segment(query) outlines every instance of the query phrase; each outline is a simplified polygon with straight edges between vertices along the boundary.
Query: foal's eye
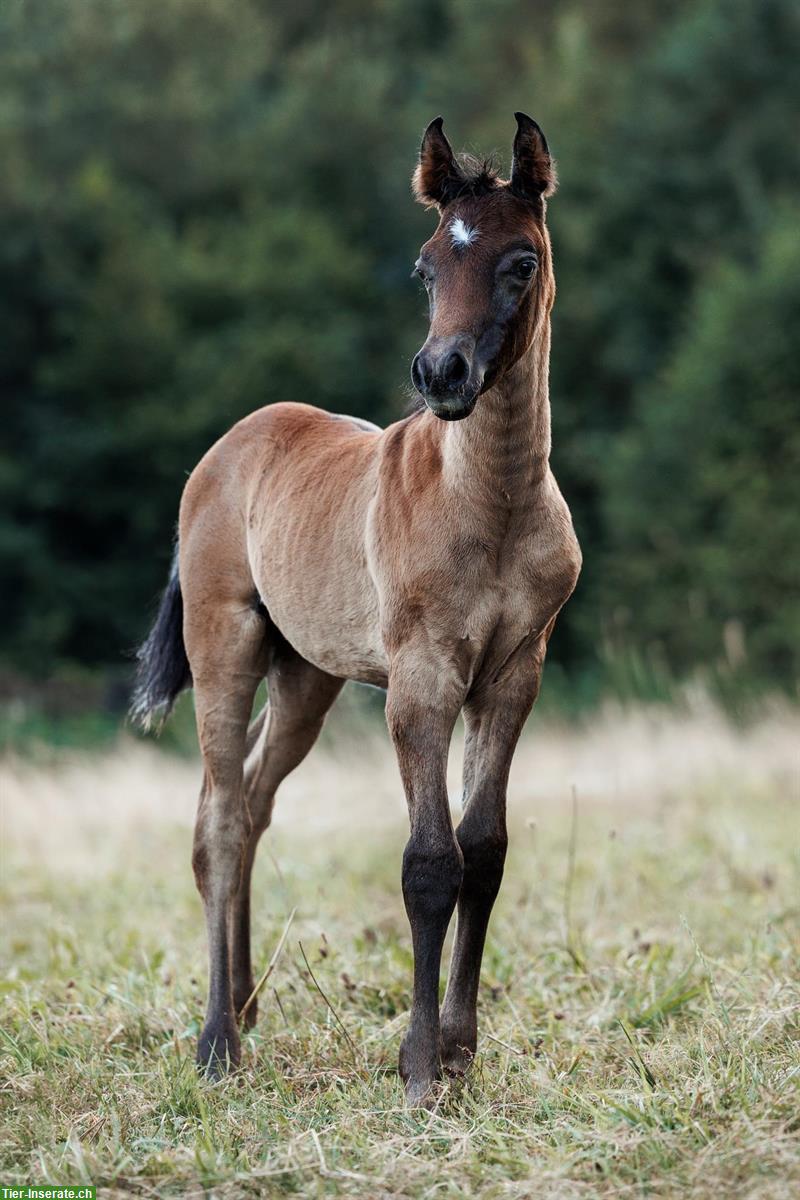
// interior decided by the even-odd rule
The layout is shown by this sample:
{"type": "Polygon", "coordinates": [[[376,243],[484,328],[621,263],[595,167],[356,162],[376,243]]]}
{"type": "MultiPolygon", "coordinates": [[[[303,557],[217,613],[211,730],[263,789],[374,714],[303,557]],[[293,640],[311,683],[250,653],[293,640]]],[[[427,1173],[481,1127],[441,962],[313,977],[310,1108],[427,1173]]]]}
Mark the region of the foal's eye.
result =
{"type": "Polygon", "coordinates": [[[419,262],[414,265],[412,272],[412,277],[416,276],[427,286],[430,281],[429,277],[424,269],[419,262]]]}
{"type": "Polygon", "coordinates": [[[537,266],[537,261],[533,256],[519,260],[514,266],[514,273],[518,278],[526,280],[531,278],[537,266]]]}

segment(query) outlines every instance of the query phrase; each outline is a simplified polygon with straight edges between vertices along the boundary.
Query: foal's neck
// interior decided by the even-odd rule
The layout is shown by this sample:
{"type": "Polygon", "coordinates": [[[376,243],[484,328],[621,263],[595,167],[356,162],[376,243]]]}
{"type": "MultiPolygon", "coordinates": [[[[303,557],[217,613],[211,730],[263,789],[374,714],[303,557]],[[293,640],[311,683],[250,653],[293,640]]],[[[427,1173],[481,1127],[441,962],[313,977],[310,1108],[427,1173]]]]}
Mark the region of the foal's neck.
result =
{"type": "Polygon", "coordinates": [[[549,392],[548,388],[550,337],[549,319],[545,319],[539,326],[529,349],[496,384],[479,398],[475,410],[467,419],[445,426],[443,440],[443,470],[447,482],[467,500],[525,508],[532,501],[534,492],[547,473],[551,444],[549,392]]]}

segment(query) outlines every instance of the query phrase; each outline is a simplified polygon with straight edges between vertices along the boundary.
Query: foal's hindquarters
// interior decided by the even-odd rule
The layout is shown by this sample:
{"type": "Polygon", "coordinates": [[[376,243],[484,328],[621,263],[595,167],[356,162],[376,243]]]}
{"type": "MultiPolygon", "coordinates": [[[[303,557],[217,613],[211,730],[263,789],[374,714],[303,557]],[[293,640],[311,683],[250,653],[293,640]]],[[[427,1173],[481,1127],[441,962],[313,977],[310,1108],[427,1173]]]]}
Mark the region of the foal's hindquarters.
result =
{"type": "MultiPolygon", "coordinates": [[[[344,683],[344,677],[319,668],[292,648],[275,623],[264,599],[273,588],[259,588],[254,575],[286,540],[288,527],[303,527],[302,511],[281,493],[281,485],[300,486],[302,461],[292,461],[293,477],[270,468],[286,466],[287,448],[299,433],[283,427],[279,405],[239,422],[203,459],[186,485],[181,507],[179,534],[184,643],[193,678],[198,735],[204,771],[194,836],[193,869],[205,907],[209,954],[209,990],[207,1016],[198,1047],[198,1062],[214,1076],[240,1061],[238,1016],[254,990],[250,948],[250,878],[258,840],[270,822],[277,786],[303,759],[318,736],[326,714],[344,683]],[[269,698],[261,713],[249,723],[257,687],[266,678],[269,698]],[[265,552],[257,538],[272,535],[273,546],[265,552]],[[272,529],[268,528],[261,509],[272,514],[272,529]]],[[[302,565],[298,560],[286,588],[285,602],[304,606],[302,565]]],[[[257,1001],[250,1002],[244,1019],[249,1027],[256,1021],[257,1001]]],[[[355,438],[355,425],[331,430],[355,438]]]]}

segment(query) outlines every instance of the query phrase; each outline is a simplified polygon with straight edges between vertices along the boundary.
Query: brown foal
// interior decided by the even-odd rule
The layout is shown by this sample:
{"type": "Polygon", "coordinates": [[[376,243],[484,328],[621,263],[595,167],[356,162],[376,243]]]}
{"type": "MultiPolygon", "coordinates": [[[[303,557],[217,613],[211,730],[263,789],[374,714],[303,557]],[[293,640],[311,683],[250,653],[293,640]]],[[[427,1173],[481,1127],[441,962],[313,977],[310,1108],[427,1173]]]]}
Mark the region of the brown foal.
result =
{"type": "Polygon", "coordinates": [[[423,401],[418,411],[386,429],[296,403],[273,403],[241,421],[206,454],[187,483],[181,504],[178,555],[152,632],[142,648],[134,714],[165,713],[181,688],[193,684],[204,773],[194,840],[193,865],[207,920],[210,972],[207,1018],[198,1046],[198,1062],[214,1076],[240,1061],[238,1015],[254,987],[250,953],[250,876],[258,840],[270,822],[277,787],[308,753],[345,679],[387,688],[387,718],[408,802],[411,834],[403,855],[402,885],[414,949],[414,987],[409,1029],[400,1049],[400,1069],[410,1103],[428,1103],[442,1071],[464,1072],[476,1051],[478,982],[487,926],[502,877],[506,848],[506,788],[513,752],[539,688],[546,647],[557,614],[576,584],[581,558],[568,509],[551,474],[548,381],[550,315],[555,289],[544,202],[556,183],[545,138],[535,121],[518,113],[511,179],[505,182],[486,166],[455,157],[437,118],[426,130],[413,183],[418,200],[439,212],[438,226],[415,264],[430,299],[430,332],[412,367],[412,380],[423,401]],[[463,711],[466,731],[463,819],[454,831],[446,786],[447,751],[456,720],[463,711]],[[440,1014],[438,990],[443,941],[456,904],[457,930],[446,994],[440,1014]],[[250,724],[255,690],[266,677],[269,703],[250,724]]]}

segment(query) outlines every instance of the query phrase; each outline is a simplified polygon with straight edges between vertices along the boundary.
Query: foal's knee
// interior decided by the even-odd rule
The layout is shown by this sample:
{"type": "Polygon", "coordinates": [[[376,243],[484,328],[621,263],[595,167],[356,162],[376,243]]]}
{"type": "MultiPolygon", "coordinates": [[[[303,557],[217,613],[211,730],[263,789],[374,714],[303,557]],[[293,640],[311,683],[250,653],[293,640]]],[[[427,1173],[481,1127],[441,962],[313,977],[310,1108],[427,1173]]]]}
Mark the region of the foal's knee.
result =
{"type": "Polygon", "coordinates": [[[493,902],[499,890],[503,875],[508,843],[507,833],[505,829],[470,829],[465,821],[457,831],[458,841],[463,854],[464,866],[463,888],[474,898],[493,902]]]}
{"type": "Polygon", "coordinates": [[[450,846],[433,848],[427,845],[418,837],[412,837],[406,846],[403,857],[402,876],[402,889],[407,912],[412,923],[428,923],[436,925],[449,920],[456,903],[464,874],[464,863],[462,853],[454,838],[450,846]]]}

